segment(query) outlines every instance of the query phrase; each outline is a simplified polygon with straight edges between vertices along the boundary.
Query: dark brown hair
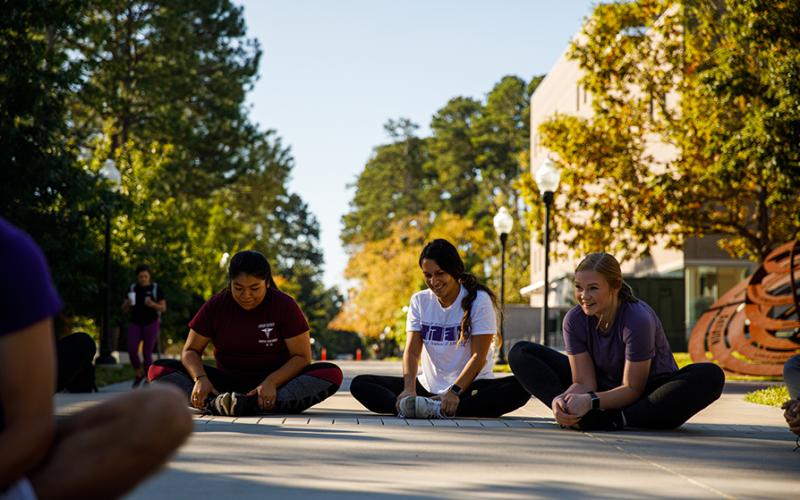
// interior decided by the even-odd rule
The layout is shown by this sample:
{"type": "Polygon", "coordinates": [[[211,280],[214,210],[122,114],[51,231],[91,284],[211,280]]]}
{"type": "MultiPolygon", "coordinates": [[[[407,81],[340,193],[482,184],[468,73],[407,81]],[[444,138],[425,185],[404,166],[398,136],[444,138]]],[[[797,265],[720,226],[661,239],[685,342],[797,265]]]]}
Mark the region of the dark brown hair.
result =
{"type": "Polygon", "coordinates": [[[435,261],[438,266],[466,288],[467,294],[461,302],[461,307],[464,312],[461,322],[461,331],[458,344],[465,343],[471,336],[471,307],[475,300],[479,290],[486,292],[489,296],[495,309],[497,309],[497,303],[495,294],[472,274],[465,272],[465,266],[454,245],[444,239],[435,239],[426,244],[419,257],[419,266],[422,267],[422,260],[427,259],[435,261]]]}

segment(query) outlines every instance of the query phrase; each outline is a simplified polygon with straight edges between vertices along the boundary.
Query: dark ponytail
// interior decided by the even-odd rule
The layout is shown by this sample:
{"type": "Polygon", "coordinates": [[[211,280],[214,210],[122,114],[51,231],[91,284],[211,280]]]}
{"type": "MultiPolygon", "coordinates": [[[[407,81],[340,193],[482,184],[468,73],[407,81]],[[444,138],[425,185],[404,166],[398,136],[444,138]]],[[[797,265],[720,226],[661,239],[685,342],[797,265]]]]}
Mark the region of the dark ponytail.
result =
{"type": "Polygon", "coordinates": [[[420,268],[424,259],[434,260],[440,268],[450,275],[468,291],[461,303],[463,314],[460,326],[460,336],[456,345],[465,344],[470,338],[472,326],[471,319],[471,308],[477,296],[478,291],[483,291],[488,294],[495,309],[497,309],[496,295],[486,286],[478,281],[477,277],[470,273],[465,272],[465,266],[454,245],[444,239],[436,239],[426,244],[422,251],[419,260],[420,268]]]}
{"type": "Polygon", "coordinates": [[[252,250],[247,250],[236,253],[230,261],[228,273],[229,282],[238,276],[244,274],[268,281],[270,287],[276,290],[278,289],[274,281],[269,263],[265,256],[260,252],[252,250]]]}

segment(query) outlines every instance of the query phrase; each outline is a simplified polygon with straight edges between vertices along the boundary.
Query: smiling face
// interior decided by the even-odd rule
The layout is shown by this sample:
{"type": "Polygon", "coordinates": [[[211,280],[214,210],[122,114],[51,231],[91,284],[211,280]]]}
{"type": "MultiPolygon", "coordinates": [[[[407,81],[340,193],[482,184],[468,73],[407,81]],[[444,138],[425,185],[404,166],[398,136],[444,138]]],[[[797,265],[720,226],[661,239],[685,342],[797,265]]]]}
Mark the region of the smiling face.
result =
{"type": "Polygon", "coordinates": [[[421,266],[426,285],[444,305],[449,305],[456,299],[460,290],[460,286],[457,280],[441,268],[434,259],[422,259],[421,266]]]}
{"type": "Polygon", "coordinates": [[[604,276],[595,271],[590,270],[576,271],[575,278],[575,297],[577,302],[581,307],[585,314],[599,317],[612,318],[618,304],[617,295],[620,289],[611,287],[609,283],[604,276]]]}
{"type": "Polygon", "coordinates": [[[243,309],[248,310],[253,309],[259,305],[263,300],[266,294],[268,287],[266,281],[267,280],[243,273],[231,280],[231,291],[234,299],[243,309]]]}

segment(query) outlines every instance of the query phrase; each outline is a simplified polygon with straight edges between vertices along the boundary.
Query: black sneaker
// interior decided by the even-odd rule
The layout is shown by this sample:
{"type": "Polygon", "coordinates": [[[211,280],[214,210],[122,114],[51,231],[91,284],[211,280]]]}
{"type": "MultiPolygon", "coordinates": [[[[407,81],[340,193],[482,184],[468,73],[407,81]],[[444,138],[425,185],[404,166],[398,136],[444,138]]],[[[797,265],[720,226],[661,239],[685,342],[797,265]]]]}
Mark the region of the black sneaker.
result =
{"type": "Polygon", "coordinates": [[[247,396],[240,393],[228,392],[213,396],[209,396],[206,401],[205,408],[211,415],[228,416],[239,416],[252,415],[258,413],[257,401],[255,396],[247,396]]]}
{"type": "Polygon", "coordinates": [[[135,388],[134,389],[140,386],[145,379],[145,377],[143,376],[141,377],[135,377],[135,378],[133,382],[132,388],[135,388]]]}
{"type": "Polygon", "coordinates": [[[588,431],[592,430],[607,431],[615,431],[622,430],[625,426],[624,416],[620,410],[592,410],[582,417],[578,424],[579,430],[588,431]]]}

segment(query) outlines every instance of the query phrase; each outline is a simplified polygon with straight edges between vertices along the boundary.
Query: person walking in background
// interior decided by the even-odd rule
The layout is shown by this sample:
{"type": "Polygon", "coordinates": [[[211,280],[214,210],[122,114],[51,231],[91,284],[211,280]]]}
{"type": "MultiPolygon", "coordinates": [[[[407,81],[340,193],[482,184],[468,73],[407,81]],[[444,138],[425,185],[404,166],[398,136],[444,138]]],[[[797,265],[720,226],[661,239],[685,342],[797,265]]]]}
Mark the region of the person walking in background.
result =
{"type": "Polygon", "coordinates": [[[650,306],[634,297],[631,288],[623,281],[619,262],[608,253],[593,253],[584,258],[575,270],[575,297],[578,304],[567,313],[563,322],[563,332],[566,355],[544,346],[529,342],[518,342],[508,355],[513,373],[530,393],[551,408],[557,422],[563,426],[591,430],[618,430],[628,426],[657,429],[677,428],[698,412],[720,397],[724,384],[724,373],[717,365],[710,363],[691,364],[679,370],[670,349],[660,320],[650,306]]]}
{"type": "Polygon", "coordinates": [[[135,371],[134,388],[140,385],[145,378],[148,369],[152,362],[152,353],[158,341],[160,330],[160,315],[166,311],[166,302],[163,290],[153,281],[150,268],[146,265],[139,265],[136,269],[137,282],[130,284],[128,295],[124,300],[122,306],[123,311],[130,314],[130,321],[128,325],[128,352],[131,364],[135,371]],[[143,364],[139,357],[139,350],[141,344],[143,364]]]}
{"type": "Polygon", "coordinates": [[[798,435],[798,446],[800,446],[800,354],[787,360],[784,366],[784,378],[790,398],[781,408],[785,410],[784,416],[791,431],[798,435]]]}
{"type": "Polygon", "coordinates": [[[436,239],[427,244],[421,252],[419,263],[427,288],[411,296],[406,326],[407,340],[403,358],[403,377],[360,375],[353,379],[350,390],[353,396],[372,412],[398,415],[409,418],[437,418],[453,416],[482,417],[497,417],[523,406],[529,399],[529,395],[513,376],[494,379],[493,343],[497,330],[495,297],[491,290],[465,271],[465,266],[455,247],[445,239],[436,239]],[[420,357],[422,361],[422,374],[417,378],[420,357]]]}
{"type": "Polygon", "coordinates": [[[162,359],[151,366],[148,375],[151,382],[172,383],[184,391],[192,406],[217,415],[236,416],[270,412],[299,413],[334,394],[341,385],[343,376],[338,366],[325,362],[311,363],[311,346],[308,322],[296,302],[277,288],[273,279],[270,266],[265,256],[257,251],[242,251],[233,256],[229,266],[229,285],[203,305],[189,324],[190,331],[182,353],[182,361],[162,359]],[[202,356],[208,344],[213,341],[216,368],[202,364],[202,356]]]}
{"type": "Polygon", "coordinates": [[[0,261],[7,286],[0,289],[0,451],[0,498],[20,499],[75,498],[116,498],[131,490],[139,482],[160,468],[191,432],[193,424],[179,392],[168,388],[157,388],[123,395],[56,421],[52,404],[56,378],[53,318],[62,308],[61,300],[52,282],[46,261],[40,249],[28,235],[0,218],[0,261]]]}

